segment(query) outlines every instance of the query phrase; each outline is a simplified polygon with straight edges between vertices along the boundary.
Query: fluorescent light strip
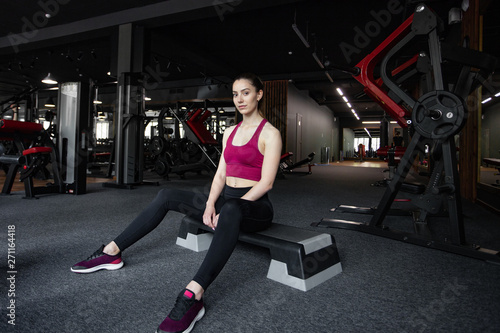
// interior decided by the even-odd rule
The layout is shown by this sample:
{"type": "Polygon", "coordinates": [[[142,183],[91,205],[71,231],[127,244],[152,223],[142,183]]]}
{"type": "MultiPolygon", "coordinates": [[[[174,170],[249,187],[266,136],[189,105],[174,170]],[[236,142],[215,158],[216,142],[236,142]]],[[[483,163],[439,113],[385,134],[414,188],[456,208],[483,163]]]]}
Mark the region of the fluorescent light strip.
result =
{"type": "Polygon", "coordinates": [[[321,68],[323,69],[324,67],[323,63],[320,60],[317,56],[315,52],[313,52],[312,55],[313,57],[320,67],[321,68]]]}
{"type": "Polygon", "coordinates": [[[500,97],[500,92],[499,92],[494,95],[496,97],[500,97]]]}
{"type": "Polygon", "coordinates": [[[343,93],[341,89],[340,88],[336,88],[337,91],[340,96],[343,96],[343,93]]]}
{"type": "Polygon", "coordinates": [[[310,46],[308,42],[302,34],[299,29],[297,25],[296,24],[292,24],[292,28],[301,40],[306,47],[307,48],[311,47],[310,46]]]}
{"type": "Polygon", "coordinates": [[[492,97],[489,97],[487,98],[480,103],[484,104],[492,100],[492,97]]]}
{"type": "Polygon", "coordinates": [[[333,79],[328,72],[325,72],[325,74],[331,83],[335,82],[333,80],[333,79]]]}
{"type": "Polygon", "coordinates": [[[347,103],[348,103],[348,100],[346,96],[342,96],[343,100],[347,103]]]}
{"type": "MultiPolygon", "coordinates": [[[[378,121],[364,121],[361,123],[366,124],[379,124],[382,122],[378,121]]],[[[391,124],[397,124],[397,122],[395,121],[390,121],[391,124]]]]}

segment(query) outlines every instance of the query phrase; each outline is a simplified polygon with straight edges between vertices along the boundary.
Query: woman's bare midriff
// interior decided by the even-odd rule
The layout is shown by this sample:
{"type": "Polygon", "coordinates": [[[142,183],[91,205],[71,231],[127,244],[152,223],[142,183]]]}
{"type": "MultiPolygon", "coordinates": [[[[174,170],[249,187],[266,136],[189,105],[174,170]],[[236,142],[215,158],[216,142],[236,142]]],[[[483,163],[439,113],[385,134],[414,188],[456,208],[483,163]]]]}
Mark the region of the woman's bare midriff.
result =
{"type": "Polygon", "coordinates": [[[253,187],[256,183],[257,185],[257,181],[250,180],[236,177],[226,177],[226,185],[227,185],[231,187],[238,188],[253,187]]]}

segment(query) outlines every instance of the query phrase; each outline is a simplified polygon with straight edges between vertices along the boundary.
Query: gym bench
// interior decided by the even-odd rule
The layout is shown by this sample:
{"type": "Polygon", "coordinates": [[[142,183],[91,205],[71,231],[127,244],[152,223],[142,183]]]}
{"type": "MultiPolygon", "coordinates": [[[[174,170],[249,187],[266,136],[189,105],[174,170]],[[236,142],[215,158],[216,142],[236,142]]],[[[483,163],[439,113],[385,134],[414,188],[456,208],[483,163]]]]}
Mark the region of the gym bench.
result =
{"type": "MultiPolygon", "coordinates": [[[[307,291],[338,274],[341,273],[342,269],[335,241],[332,235],[285,225],[273,223],[271,227],[261,232],[251,233],[240,232],[239,241],[270,249],[271,261],[267,276],[270,279],[303,291],[307,291]]],[[[176,244],[198,252],[204,251],[209,248],[213,235],[213,230],[194,218],[187,216],[182,219],[176,244]]]]}

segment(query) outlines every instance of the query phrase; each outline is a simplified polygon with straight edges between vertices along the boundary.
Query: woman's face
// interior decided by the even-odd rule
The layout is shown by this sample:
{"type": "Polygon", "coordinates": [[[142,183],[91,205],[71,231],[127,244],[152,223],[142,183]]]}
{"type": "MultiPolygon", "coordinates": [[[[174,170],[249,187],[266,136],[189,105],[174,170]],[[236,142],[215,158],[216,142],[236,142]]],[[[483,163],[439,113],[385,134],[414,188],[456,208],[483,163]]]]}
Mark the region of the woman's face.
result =
{"type": "Polygon", "coordinates": [[[258,102],[262,97],[263,92],[261,90],[257,92],[256,88],[251,84],[251,82],[245,79],[234,81],[233,86],[233,101],[236,107],[240,113],[243,115],[258,111],[258,102]]]}

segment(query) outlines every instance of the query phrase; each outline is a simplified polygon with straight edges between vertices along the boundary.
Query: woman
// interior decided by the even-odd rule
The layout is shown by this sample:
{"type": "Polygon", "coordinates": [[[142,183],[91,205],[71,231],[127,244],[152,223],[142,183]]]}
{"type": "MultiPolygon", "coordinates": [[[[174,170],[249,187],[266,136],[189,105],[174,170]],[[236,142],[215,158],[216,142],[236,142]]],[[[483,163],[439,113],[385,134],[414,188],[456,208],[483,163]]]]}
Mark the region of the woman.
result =
{"type": "Polygon", "coordinates": [[[282,144],[279,131],[264,119],[259,108],[263,95],[263,82],[252,73],[244,73],[235,78],[233,85],[233,102],[244,119],[238,124],[227,129],[223,138],[223,152],[204,209],[195,204],[199,195],[189,191],[163,189],[146,209],[113,241],[102,247],[87,259],[74,265],[71,270],[78,273],[88,273],[103,269],[112,270],[122,268],[121,252],[150,232],[162,221],[168,211],[172,210],[198,217],[206,225],[214,229],[214,237],[204,260],[194,278],[178,296],[175,306],[159,327],[157,332],[190,332],[196,322],[202,318],[205,312],[203,304],[203,294],[221,271],[235,247],[238,239],[239,231],[252,232],[264,230],[270,226],[273,218],[273,207],[266,194],[272,188],[279,164],[282,144]]]}

